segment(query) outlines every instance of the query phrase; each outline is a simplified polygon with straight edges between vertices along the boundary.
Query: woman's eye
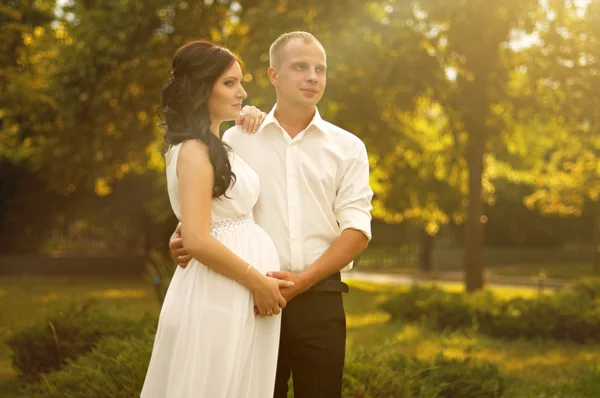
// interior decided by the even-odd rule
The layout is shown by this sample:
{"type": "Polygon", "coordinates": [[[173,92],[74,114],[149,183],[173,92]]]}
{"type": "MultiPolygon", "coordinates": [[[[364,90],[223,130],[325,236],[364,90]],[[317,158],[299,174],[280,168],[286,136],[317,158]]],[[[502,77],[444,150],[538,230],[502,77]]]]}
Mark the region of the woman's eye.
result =
{"type": "Polygon", "coordinates": [[[232,81],[226,81],[225,84],[227,86],[233,86],[234,84],[234,82],[232,81]]]}

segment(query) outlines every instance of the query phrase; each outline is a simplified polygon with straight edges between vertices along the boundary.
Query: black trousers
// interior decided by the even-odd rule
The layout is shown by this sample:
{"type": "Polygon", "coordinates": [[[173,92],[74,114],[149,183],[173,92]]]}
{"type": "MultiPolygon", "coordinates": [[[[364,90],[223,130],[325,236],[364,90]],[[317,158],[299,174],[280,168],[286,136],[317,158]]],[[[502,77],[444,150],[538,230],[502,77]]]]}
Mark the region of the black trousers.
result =
{"type": "Polygon", "coordinates": [[[309,290],[294,298],[282,312],[282,318],[280,342],[274,398],[287,398],[288,382],[291,374],[293,381],[295,398],[340,398],[341,394],[345,352],[346,330],[346,323],[341,291],[319,291],[309,290]]]}

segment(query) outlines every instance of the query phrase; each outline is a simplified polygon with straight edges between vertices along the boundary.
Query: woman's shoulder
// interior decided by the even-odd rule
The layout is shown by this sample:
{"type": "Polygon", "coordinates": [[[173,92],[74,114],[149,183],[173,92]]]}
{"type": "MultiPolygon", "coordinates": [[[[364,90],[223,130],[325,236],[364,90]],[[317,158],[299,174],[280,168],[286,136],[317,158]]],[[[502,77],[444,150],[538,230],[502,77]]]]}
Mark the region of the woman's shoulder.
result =
{"type": "Polygon", "coordinates": [[[170,145],[165,155],[165,158],[167,167],[172,164],[175,165],[183,163],[181,162],[187,163],[202,164],[206,162],[210,163],[209,151],[207,145],[200,140],[192,139],[194,140],[187,140],[181,143],[170,145]]]}
{"type": "Polygon", "coordinates": [[[167,168],[170,166],[177,157],[179,151],[181,147],[181,144],[177,144],[175,145],[169,145],[164,155],[165,159],[165,163],[167,168]]]}

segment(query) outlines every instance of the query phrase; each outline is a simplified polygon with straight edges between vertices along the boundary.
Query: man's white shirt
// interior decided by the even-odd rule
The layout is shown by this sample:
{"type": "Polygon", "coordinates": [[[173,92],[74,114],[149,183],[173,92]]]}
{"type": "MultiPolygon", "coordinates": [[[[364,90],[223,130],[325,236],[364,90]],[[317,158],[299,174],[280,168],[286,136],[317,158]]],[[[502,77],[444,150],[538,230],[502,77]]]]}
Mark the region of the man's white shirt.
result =
{"type": "MultiPolygon", "coordinates": [[[[254,212],[256,222],[272,237],[280,258],[282,269],[298,274],[307,268],[326,251],[345,229],[350,228],[362,231],[367,237],[371,239],[371,201],[373,194],[369,184],[369,165],[365,145],[358,137],[322,119],[318,111],[307,128],[292,139],[275,118],[276,105],[267,116],[257,132],[253,134],[245,133],[239,125],[225,132],[223,139],[259,176],[261,190],[254,212]]],[[[345,269],[353,267],[351,262],[345,269]]]]}

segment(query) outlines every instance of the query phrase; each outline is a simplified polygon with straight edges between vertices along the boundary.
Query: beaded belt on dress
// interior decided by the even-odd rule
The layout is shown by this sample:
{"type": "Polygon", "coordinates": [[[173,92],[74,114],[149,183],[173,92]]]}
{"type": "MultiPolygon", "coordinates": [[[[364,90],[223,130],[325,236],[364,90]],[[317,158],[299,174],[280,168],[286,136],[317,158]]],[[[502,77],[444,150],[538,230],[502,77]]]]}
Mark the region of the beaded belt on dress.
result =
{"type": "Polygon", "coordinates": [[[235,228],[245,225],[253,224],[255,223],[252,211],[250,213],[243,215],[238,216],[227,219],[211,224],[211,234],[214,235],[222,234],[230,231],[235,228]]]}

